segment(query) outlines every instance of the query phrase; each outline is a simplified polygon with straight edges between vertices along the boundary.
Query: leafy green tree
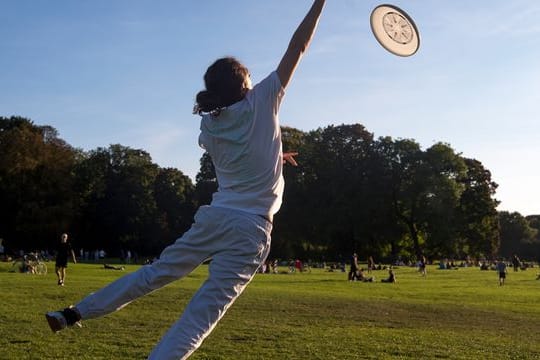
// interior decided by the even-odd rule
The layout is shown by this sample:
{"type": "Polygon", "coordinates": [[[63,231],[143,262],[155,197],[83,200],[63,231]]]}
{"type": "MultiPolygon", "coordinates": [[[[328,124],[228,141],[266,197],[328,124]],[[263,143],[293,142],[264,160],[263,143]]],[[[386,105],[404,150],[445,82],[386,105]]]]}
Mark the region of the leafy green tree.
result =
{"type": "Polygon", "coordinates": [[[305,249],[308,242],[319,248],[325,249],[328,255],[336,257],[340,255],[345,256],[366,245],[368,236],[365,225],[366,215],[369,211],[364,200],[368,193],[366,176],[366,168],[373,137],[361,124],[352,125],[330,126],[310,132],[303,139],[305,145],[299,150],[297,175],[300,179],[292,184],[302,185],[294,195],[288,197],[287,202],[293,197],[300,198],[290,203],[303,204],[303,210],[298,212],[304,216],[295,218],[297,248],[305,249]]]}
{"type": "Polygon", "coordinates": [[[212,198],[212,194],[217,191],[218,185],[217,178],[215,173],[215,169],[210,156],[206,151],[202,156],[200,160],[200,170],[196,176],[195,195],[195,202],[196,206],[200,206],[210,204],[212,198]]]}
{"type": "Polygon", "coordinates": [[[535,260],[540,262],[540,215],[530,215],[526,217],[526,218],[529,223],[530,227],[536,231],[536,235],[526,250],[527,255],[529,260],[535,260]]]}
{"type": "Polygon", "coordinates": [[[193,216],[195,209],[195,205],[193,201],[194,191],[194,186],[188,176],[184,175],[181,171],[173,168],[160,169],[155,180],[154,191],[157,208],[160,214],[160,218],[163,223],[161,227],[164,229],[162,236],[162,243],[168,243],[183,234],[190,226],[193,220],[193,216]]]}
{"type": "Polygon", "coordinates": [[[97,243],[97,239],[101,239],[105,236],[110,239],[105,233],[108,229],[103,219],[103,211],[108,207],[107,200],[109,181],[109,177],[111,173],[111,157],[109,151],[104,148],[98,148],[87,153],[82,153],[75,167],[74,174],[74,189],[77,195],[76,218],[73,231],[75,240],[78,247],[88,251],[104,246],[104,243],[97,243]]]}
{"type": "MultiPolygon", "coordinates": [[[[379,148],[385,155],[380,161],[384,163],[386,168],[385,185],[392,197],[392,207],[397,218],[409,232],[401,237],[400,246],[410,246],[410,252],[418,257],[426,254],[434,257],[456,252],[457,222],[456,208],[464,186],[458,180],[466,169],[463,161],[448,144],[437,143],[423,152],[420,147],[415,141],[407,139],[400,139],[393,141],[389,138],[381,138],[379,148]]],[[[395,240],[390,246],[396,247],[395,240]]],[[[394,233],[399,234],[398,227],[394,233]]],[[[395,256],[396,250],[392,250],[395,256]]]]}
{"type": "Polygon", "coordinates": [[[459,223],[461,247],[463,255],[470,255],[478,257],[493,257],[498,251],[500,242],[499,229],[499,217],[496,208],[499,203],[494,197],[498,185],[492,181],[490,171],[486,169],[479,160],[464,158],[467,169],[466,174],[459,181],[464,184],[465,188],[461,196],[458,210],[460,219],[459,223]]]}
{"type": "MultiPolygon", "coordinates": [[[[285,151],[298,151],[298,167],[285,166],[284,173],[286,183],[283,207],[277,215],[273,235],[272,257],[332,258],[347,257],[352,251],[390,260],[424,254],[432,256],[488,256],[500,250],[501,254],[516,251],[534,254],[539,226],[537,217],[524,218],[516,213],[496,213],[497,201],[494,197],[497,186],[491,179],[491,175],[478,160],[462,158],[448,144],[438,143],[423,151],[415,140],[384,137],[377,139],[360,124],[324,127],[308,132],[286,127],[281,128],[285,151]]],[[[16,117],[0,118],[0,196],[3,206],[0,210],[0,234],[12,247],[29,249],[49,247],[56,243],[58,233],[69,231],[77,246],[88,250],[102,248],[114,254],[127,249],[144,254],[155,254],[189,228],[196,207],[210,202],[218,185],[213,165],[208,154],[203,154],[195,186],[180,170],[158,167],[145,151],[117,145],[85,152],[73,148],[59,138],[57,131],[49,126],[36,126],[28,119],[16,117]]]]}
{"type": "Polygon", "coordinates": [[[31,250],[50,248],[57,240],[60,233],[69,229],[73,216],[72,172],[77,153],[74,149],[59,138],[56,130],[49,126],[36,126],[30,120],[20,117],[0,118],[0,197],[2,201],[0,232],[11,248],[31,250]]]}
{"type": "Polygon", "coordinates": [[[299,212],[304,211],[304,202],[306,190],[305,185],[305,171],[306,159],[310,156],[306,154],[305,145],[305,138],[306,134],[300,130],[289,127],[281,127],[283,147],[283,152],[298,152],[296,159],[299,165],[294,167],[284,163],[283,174],[285,181],[285,186],[283,198],[283,203],[279,211],[274,218],[274,225],[272,233],[272,244],[270,258],[293,258],[309,250],[315,243],[306,229],[307,215],[299,212]]]}
{"type": "Polygon", "coordinates": [[[529,223],[530,227],[536,230],[537,230],[536,235],[534,239],[534,241],[540,243],[540,215],[528,215],[530,216],[526,216],[526,218],[529,223]]]}
{"type": "Polygon", "coordinates": [[[396,144],[391,137],[381,137],[374,143],[374,154],[371,159],[371,173],[369,186],[371,197],[371,203],[377,205],[371,216],[375,221],[372,232],[377,239],[373,241],[371,251],[374,256],[392,261],[402,258],[409,258],[411,254],[410,248],[412,243],[409,234],[409,228],[403,220],[401,214],[396,207],[398,203],[397,197],[402,179],[400,171],[401,167],[400,162],[400,158],[396,144]],[[372,251],[378,248],[378,252],[372,251]]]}
{"type": "Polygon", "coordinates": [[[524,245],[532,243],[537,235],[537,230],[531,227],[527,219],[518,212],[499,211],[499,216],[500,232],[501,240],[500,244],[499,255],[505,257],[510,257],[514,254],[520,254],[524,252],[524,245]]]}
{"type": "Polygon", "coordinates": [[[458,256],[462,254],[461,244],[459,240],[459,214],[458,209],[459,201],[464,190],[464,186],[459,180],[465,175],[466,167],[464,160],[447,144],[437,143],[424,151],[425,163],[428,169],[428,176],[427,180],[428,192],[425,197],[423,207],[423,216],[426,220],[426,246],[429,254],[434,257],[458,256]]]}
{"type": "Polygon", "coordinates": [[[154,182],[158,172],[158,167],[152,162],[149,154],[142,150],[131,149],[120,145],[111,145],[109,149],[111,163],[106,196],[108,207],[102,210],[105,223],[109,230],[108,234],[114,239],[118,239],[121,247],[133,246],[136,251],[150,253],[158,251],[164,244],[158,244],[159,234],[162,229],[157,221],[157,207],[154,195],[154,182]]]}
{"type": "Polygon", "coordinates": [[[123,250],[144,254],[156,254],[182,234],[188,229],[192,221],[194,209],[193,198],[194,187],[190,179],[177,169],[167,168],[160,168],[152,162],[148,153],[119,145],[112,145],[108,148],[99,148],[83,155],[75,168],[75,188],[78,195],[78,211],[77,231],[80,247],[89,250],[103,248],[117,256],[123,250]]]}
{"type": "Polygon", "coordinates": [[[91,153],[78,167],[78,189],[81,194],[81,228],[86,231],[79,234],[86,246],[93,248],[103,248],[117,254],[124,249],[128,249],[141,253],[157,253],[163,246],[161,233],[165,231],[163,221],[161,223],[154,193],[154,184],[159,171],[158,166],[152,163],[150,155],[142,150],[133,149],[120,145],[112,145],[107,149],[99,148],[91,153]]]}
{"type": "Polygon", "coordinates": [[[387,151],[388,159],[388,166],[392,173],[388,191],[392,191],[392,207],[399,221],[402,222],[408,231],[408,235],[405,239],[409,238],[412,253],[419,257],[424,253],[423,246],[425,241],[426,221],[424,214],[424,207],[431,194],[428,184],[429,175],[428,168],[425,164],[425,159],[419,144],[412,140],[404,139],[400,139],[388,144],[393,145],[393,149],[387,151]]]}

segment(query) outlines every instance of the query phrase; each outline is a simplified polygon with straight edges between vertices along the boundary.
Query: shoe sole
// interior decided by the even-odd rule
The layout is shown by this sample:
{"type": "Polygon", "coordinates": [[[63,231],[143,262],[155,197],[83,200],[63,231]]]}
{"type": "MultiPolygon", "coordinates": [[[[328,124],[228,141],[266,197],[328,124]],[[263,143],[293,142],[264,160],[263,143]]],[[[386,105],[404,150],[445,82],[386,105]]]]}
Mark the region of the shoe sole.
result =
{"type": "Polygon", "coordinates": [[[56,317],[47,313],[45,316],[49,325],[49,326],[54,333],[58,332],[64,328],[65,328],[59,319],[56,317]]]}

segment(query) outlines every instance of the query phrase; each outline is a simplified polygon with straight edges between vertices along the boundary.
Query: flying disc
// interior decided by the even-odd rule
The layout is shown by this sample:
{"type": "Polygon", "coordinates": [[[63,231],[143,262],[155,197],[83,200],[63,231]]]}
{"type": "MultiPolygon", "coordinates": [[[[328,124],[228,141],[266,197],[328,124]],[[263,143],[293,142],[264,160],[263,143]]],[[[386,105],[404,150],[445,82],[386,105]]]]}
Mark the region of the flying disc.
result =
{"type": "Polygon", "coordinates": [[[374,35],[378,42],[388,51],[396,55],[405,57],[413,55],[418,50],[420,43],[419,32],[412,18],[403,10],[393,5],[385,4],[377,6],[372,12],[370,19],[371,28],[374,35]]]}

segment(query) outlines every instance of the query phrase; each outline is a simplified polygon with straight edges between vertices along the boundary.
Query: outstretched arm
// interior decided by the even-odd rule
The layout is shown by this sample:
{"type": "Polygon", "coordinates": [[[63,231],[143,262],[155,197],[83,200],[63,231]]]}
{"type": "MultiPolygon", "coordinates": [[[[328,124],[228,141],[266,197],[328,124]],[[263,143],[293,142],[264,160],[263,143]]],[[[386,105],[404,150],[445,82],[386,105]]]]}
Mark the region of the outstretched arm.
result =
{"type": "Polygon", "coordinates": [[[307,14],[296,30],[291,39],[287,49],[277,68],[277,74],[284,89],[287,86],[301,58],[309,46],[316,28],[326,0],[315,0],[312,6],[307,14]]]}

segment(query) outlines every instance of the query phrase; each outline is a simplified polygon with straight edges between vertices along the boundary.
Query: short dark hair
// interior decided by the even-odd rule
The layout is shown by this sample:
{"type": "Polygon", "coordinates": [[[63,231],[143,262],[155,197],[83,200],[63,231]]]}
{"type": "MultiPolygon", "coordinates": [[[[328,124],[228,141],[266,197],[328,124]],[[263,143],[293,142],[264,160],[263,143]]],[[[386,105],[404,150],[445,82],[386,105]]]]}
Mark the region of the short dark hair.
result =
{"type": "Polygon", "coordinates": [[[245,80],[249,73],[248,69],[234,57],[225,57],[215,61],[207,70],[204,76],[204,80],[206,89],[199,92],[196,96],[196,102],[194,112],[199,114],[206,113],[211,113],[218,116],[222,109],[235,103],[243,99],[247,91],[244,87],[245,80]]]}

